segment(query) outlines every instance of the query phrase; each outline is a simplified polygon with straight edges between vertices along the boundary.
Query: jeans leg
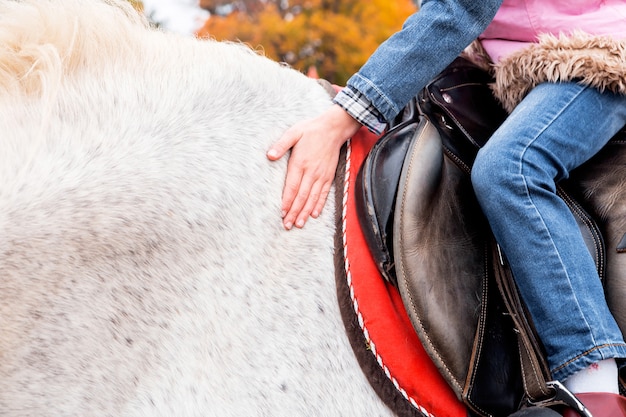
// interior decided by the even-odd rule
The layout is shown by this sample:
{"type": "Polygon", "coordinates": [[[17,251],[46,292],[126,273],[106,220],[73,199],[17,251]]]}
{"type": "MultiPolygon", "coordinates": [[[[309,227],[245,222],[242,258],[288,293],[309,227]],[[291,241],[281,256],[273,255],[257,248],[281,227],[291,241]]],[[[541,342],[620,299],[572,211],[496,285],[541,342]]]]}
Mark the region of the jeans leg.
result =
{"type": "Polygon", "coordinates": [[[626,357],[626,343],[607,306],[603,290],[593,259],[589,253],[573,216],[566,205],[556,194],[556,182],[568,177],[570,171],[591,158],[626,122],[626,97],[605,93],[573,83],[544,83],[532,90],[478,154],[472,172],[472,182],[480,204],[509,263],[520,292],[546,350],[548,361],[555,379],[561,380],[601,359],[626,357]]]}

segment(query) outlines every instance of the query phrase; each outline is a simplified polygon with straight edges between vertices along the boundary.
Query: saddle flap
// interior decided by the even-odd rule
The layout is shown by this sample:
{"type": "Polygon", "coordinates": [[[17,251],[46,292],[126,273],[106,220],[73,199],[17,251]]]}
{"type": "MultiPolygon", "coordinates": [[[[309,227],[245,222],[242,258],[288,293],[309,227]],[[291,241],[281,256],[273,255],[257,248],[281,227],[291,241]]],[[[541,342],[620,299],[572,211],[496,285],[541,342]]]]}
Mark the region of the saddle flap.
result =
{"type": "Polygon", "coordinates": [[[396,203],[393,246],[399,290],[412,323],[426,350],[459,397],[461,397],[471,355],[471,348],[478,319],[482,292],[480,279],[484,273],[480,256],[482,243],[477,235],[473,236],[452,223],[452,218],[465,225],[464,212],[458,205],[458,200],[450,195],[463,193],[462,175],[455,175],[451,178],[443,174],[443,170],[455,169],[445,161],[440,135],[432,123],[426,119],[413,143],[403,167],[401,182],[403,186],[396,203]],[[442,178],[447,179],[448,184],[440,184],[442,178]],[[460,311],[473,313],[468,316],[460,311]]]}
{"type": "Polygon", "coordinates": [[[472,190],[469,175],[443,151],[444,146],[439,131],[424,116],[409,148],[403,166],[394,214],[393,249],[398,289],[412,324],[424,348],[458,397],[480,415],[506,415],[516,409],[523,395],[523,390],[516,336],[512,324],[496,288],[490,251],[492,235],[472,190]]]}
{"type": "Polygon", "coordinates": [[[410,319],[425,349],[459,398],[480,415],[504,415],[516,409],[523,394],[517,339],[511,321],[503,315],[506,310],[499,297],[495,283],[490,247],[492,239],[491,231],[475,197],[470,177],[470,168],[479,148],[495,130],[501,121],[484,115],[494,107],[498,108],[497,117],[504,117],[487,84],[488,77],[479,69],[479,81],[475,80],[474,67],[461,67],[465,60],[460,60],[448,73],[431,84],[418,101],[424,113],[424,119],[414,137],[403,165],[394,213],[393,250],[398,288],[410,319]],[[462,119],[476,117],[471,113],[480,113],[481,117],[466,129],[457,123],[467,123],[462,119]],[[481,103],[468,104],[467,96],[478,98],[481,103]],[[461,106],[472,107],[468,111],[461,106]]]}
{"type": "Polygon", "coordinates": [[[374,144],[358,173],[355,188],[356,209],[362,230],[373,258],[382,276],[388,281],[395,284],[395,279],[393,254],[391,250],[392,240],[393,214],[402,165],[410,143],[415,133],[418,129],[418,123],[412,117],[406,121],[396,126],[374,144]]]}

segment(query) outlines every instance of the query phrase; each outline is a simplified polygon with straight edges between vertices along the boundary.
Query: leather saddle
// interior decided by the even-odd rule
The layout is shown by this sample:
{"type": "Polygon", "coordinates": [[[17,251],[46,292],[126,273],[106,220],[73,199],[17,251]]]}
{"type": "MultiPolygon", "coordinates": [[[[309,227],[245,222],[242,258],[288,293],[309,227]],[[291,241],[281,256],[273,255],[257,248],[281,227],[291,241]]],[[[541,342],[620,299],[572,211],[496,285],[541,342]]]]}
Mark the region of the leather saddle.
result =
{"type": "MultiPolygon", "coordinates": [[[[474,414],[482,416],[509,416],[527,402],[544,404],[563,403],[577,408],[576,400],[556,382],[552,382],[541,344],[536,338],[533,326],[519,297],[506,262],[476,201],[470,181],[470,171],[476,154],[508,115],[492,95],[489,84],[493,82],[491,75],[460,56],[421,91],[373,148],[361,168],[356,183],[356,206],[363,232],[381,274],[397,287],[417,335],[440,372],[457,395],[474,414]]],[[[626,329],[626,309],[621,306],[626,292],[626,131],[622,131],[594,158],[573,172],[569,179],[558,185],[558,192],[574,214],[603,281],[611,309],[624,333],[626,329]]]]}

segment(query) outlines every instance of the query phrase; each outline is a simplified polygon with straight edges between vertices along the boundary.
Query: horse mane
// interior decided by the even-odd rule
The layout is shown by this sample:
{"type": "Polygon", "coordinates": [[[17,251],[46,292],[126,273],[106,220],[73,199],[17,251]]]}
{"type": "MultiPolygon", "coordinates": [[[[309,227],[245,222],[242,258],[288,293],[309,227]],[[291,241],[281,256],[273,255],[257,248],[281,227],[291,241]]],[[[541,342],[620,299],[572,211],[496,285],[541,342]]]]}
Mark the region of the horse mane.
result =
{"type": "MultiPolygon", "coordinates": [[[[102,98],[106,97],[126,103],[142,100],[143,107],[151,105],[164,113],[169,105],[172,118],[177,112],[170,106],[181,106],[186,102],[203,106],[225,102],[212,108],[205,117],[221,117],[220,105],[245,113],[247,107],[267,106],[268,101],[290,107],[289,102],[320,102],[321,97],[327,97],[314,80],[308,78],[298,71],[271,60],[244,44],[203,39],[166,32],[150,26],[145,17],[124,0],[0,0],[0,118],[5,120],[15,118],[16,106],[26,109],[23,117],[39,120],[39,133],[30,134],[31,139],[41,137],[57,114],[87,120],[78,114],[97,106],[97,117],[103,118],[102,98]],[[27,96],[31,99],[32,108],[23,107],[27,96]],[[238,99],[229,95],[241,91],[238,99]]],[[[304,116],[290,112],[291,121],[282,118],[280,129],[304,116]]]]}
{"type": "Polygon", "coordinates": [[[98,0],[88,7],[81,0],[65,0],[61,2],[50,0],[26,0],[24,1],[4,1],[0,3],[0,88],[4,93],[49,94],[57,90],[64,74],[71,74],[85,66],[105,62],[115,56],[119,59],[121,41],[127,48],[128,53],[140,46],[132,40],[148,28],[148,21],[126,1],[116,0],[98,0]]]}
{"type": "Polygon", "coordinates": [[[241,82],[252,88],[273,88],[277,84],[285,86],[287,82],[296,91],[301,88],[309,91],[314,83],[295,70],[276,70],[277,66],[286,66],[269,59],[247,45],[239,42],[219,42],[209,38],[201,39],[162,31],[151,26],[145,17],[124,0],[0,0],[0,96],[32,96],[52,100],[64,82],[73,82],[79,74],[87,73],[104,79],[113,71],[133,71],[137,74],[163,70],[178,74],[188,70],[189,66],[202,67],[208,78],[228,79],[232,82],[241,82]]]}

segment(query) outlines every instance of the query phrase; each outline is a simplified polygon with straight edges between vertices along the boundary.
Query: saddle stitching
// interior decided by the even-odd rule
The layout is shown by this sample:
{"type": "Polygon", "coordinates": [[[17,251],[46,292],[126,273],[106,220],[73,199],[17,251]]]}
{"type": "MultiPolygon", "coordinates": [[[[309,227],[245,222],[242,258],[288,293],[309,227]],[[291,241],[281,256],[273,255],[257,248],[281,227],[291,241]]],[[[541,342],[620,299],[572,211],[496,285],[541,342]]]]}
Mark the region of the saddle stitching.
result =
{"type": "Polygon", "coordinates": [[[459,83],[449,87],[442,87],[438,90],[441,91],[450,91],[455,89],[459,87],[474,86],[481,86],[484,84],[477,82],[466,82],[464,83],[459,83]]]}
{"type": "Polygon", "coordinates": [[[471,167],[468,165],[452,151],[449,147],[444,144],[442,144],[443,149],[446,155],[451,159],[462,169],[468,174],[472,173],[471,172],[471,167]]]}
{"type": "MultiPolygon", "coordinates": [[[[484,344],[482,343],[486,327],[486,320],[479,320],[480,326],[476,333],[475,339],[477,348],[472,352],[472,356],[470,360],[470,364],[474,363],[475,358],[480,358],[484,344]]],[[[486,245],[483,247],[484,253],[483,259],[484,259],[483,267],[484,265],[482,296],[481,300],[487,300],[488,288],[487,284],[489,276],[488,269],[489,271],[489,251],[486,245]]],[[[472,408],[484,415],[488,415],[489,413],[473,401],[471,395],[465,395],[467,403],[471,404],[472,408]]],[[[465,384],[468,388],[473,387],[477,376],[476,372],[468,372],[468,378],[470,378],[469,384],[465,384]]],[[[488,308],[487,302],[481,302],[481,317],[486,316],[488,308]]]]}

